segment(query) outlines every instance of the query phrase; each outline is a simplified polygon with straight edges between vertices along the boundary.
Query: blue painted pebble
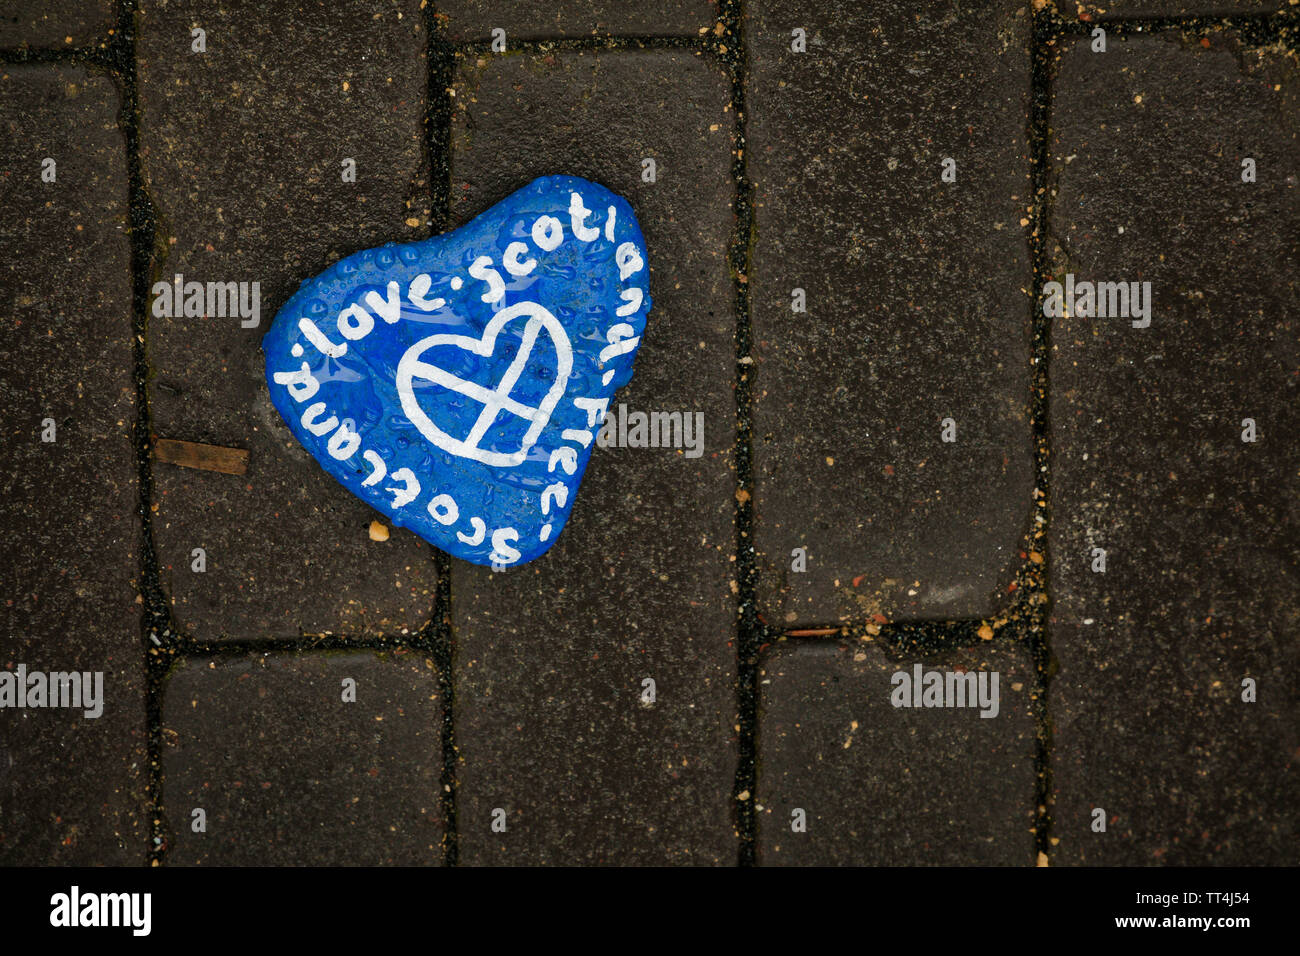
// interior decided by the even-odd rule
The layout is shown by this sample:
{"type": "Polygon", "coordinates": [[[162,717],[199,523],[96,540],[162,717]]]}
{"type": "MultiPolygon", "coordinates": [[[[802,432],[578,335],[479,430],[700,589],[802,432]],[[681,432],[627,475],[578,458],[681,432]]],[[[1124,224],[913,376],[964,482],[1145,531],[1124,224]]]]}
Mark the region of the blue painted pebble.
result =
{"type": "Polygon", "coordinates": [[[278,313],[263,341],[271,400],[301,444],[346,488],[392,520],[456,557],[501,569],[533,560],[554,545],[576,502],[578,489],[611,398],[630,379],[650,304],[647,248],[629,202],[602,186],[570,175],[539,178],[455,231],[421,242],[388,245],[351,255],[301,286],[278,313]]]}

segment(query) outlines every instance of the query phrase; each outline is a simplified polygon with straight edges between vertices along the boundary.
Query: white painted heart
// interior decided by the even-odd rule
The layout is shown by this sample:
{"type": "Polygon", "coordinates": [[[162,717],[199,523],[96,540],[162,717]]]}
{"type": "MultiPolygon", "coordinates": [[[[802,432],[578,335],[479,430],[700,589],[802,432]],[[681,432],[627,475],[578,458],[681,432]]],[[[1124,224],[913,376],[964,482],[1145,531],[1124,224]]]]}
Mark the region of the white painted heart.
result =
{"type": "Polygon", "coordinates": [[[395,383],[402,407],[407,417],[427,440],[447,453],[497,467],[513,467],[522,463],[548,423],[554,409],[564,394],[572,367],[572,347],[563,326],[547,309],[535,302],[521,302],[499,311],[485,327],[481,338],[451,334],[437,334],[420,340],[407,350],[398,364],[395,383]],[[426,351],[436,346],[453,345],[485,358],[493,355],[498,334],[507,323],[520,316],[528,317],[518,352],[496,386],[492,389],[464,379],[421,359],[426,351]],[[434,423],[416,400],[414,379],[426,380],[471,398],[484,406],[468,435],[462,440],[449,435],[434,423]],[[522,372],[543,329],[550,337],[557,356],[554,380],[541,403],[535,408],[509,397],[522,372]],[[530,422],[517,451],[507,453],[480,448],[479,443],[502,410],[530,422]]]}

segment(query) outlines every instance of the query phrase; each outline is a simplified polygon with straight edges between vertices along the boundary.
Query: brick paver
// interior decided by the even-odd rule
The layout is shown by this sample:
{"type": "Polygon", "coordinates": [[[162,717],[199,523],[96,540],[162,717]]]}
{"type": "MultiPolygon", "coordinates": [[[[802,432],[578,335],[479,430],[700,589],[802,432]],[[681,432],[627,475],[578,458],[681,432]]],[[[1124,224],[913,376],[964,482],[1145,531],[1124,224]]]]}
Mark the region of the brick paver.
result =
{"type": "Polygon", "coordinates": [[[118,17],[118,4],[111,0],[6,0],[0,1],[0,49],[22,46],[52,49],[71,48],[109,40],[109,31],[115,28],[118,17]]]}
{"type": "Polygon", "coordinates": [[[755,541],[759,556],[759,607],[770,624],[789,626],[864,619],[876,613],[891,618],[989,616],[999,607],[1033,511],[1028,348],[1030,265],[1023,220],[1031,202],[1025,126],[1029,95],[1028,16],[1025,5],[1009,0],[978,10],[916,9],[910,4],[759,3],[747,4],[750,60],[748,154],[757,197],[751,288],[755,375],[755,541]],[[944,158],[956,160],[956,182],[941,182],[944,158]],[[792,52],[795,28],[806,33],[806,53],[792,52]],[[956,442],[942,441],[945,419],[954,421],[956,442]],[[806,297],[806,313],[793,311],[796,288],[806,297]],[[806,551],[806,570],[796,567],[800,547],[806,551]]]}
{"type": "Polygon", "coordinates": [[[170,864],[279,865],[416,865],[442,862],[439,778],[442,764],[437,684],[432,662],[416,654],[375,655],[359,653],[238,658],[219,661],[191,660],[172,674],[164,691],[164,774],[171,835],[170,864]],[[354,701],[344,701],[348,680],[354,682],[354,701]]]}
{"type": "Polygon", "coordinates": [[[734,293],[725,258],[732,227],[730,157],[733,146],[729,86],[717,64],[685,51],[634,51],[465,61],[457,74],[452,151],[454,217],[462,222],[541,173],[560,170],[600,182],[631,200],[650,250],[652,308],[631,385],[615,397],[630,410],[703,414],[701,449],[596,448],[563,536],[543,560],[503,573],[456,563],[452,577],[457,653],[457,739],[462,761],[459,798],[461,860],[468,862],[732,863],[736,857],[729,798],[735,768],[734,613],[734,293]],[[644,157],[657,159],[657,182],[641,181],[644,157]],[[491,831],[491,813],[506,810],[507,832],[491,831]],[[645,679],[655,681],[656,703],[641,704],[645,679]]]}
{"type": "Polygon", "coordinates": [[[1064,864],[1255,864],[1294,861],[1296,817],[1291,765],[1299,742],[1294,677],[1299,663],[1293,634],[1298,620],[1296,431],[1298,253],[1296,67],[1284,54],[1239,48],[1217,32],[1207,46],[1166,36],[1111,43],[1104,59],[1079,41],[1061,59],[1052,156],[1059,192],[1052,240],[1058,271],[1093,281],[1150,281],[1154,303],[1147,329],[1122,318],[1068,317],[1055,322],[1052,423],[1056,443],[1052,545],[1056,591],[1052,644],[1061,671],[1053,684],[1057,857],[1064,864]],[[1258,182],[1243,184],[1241,161],[1255,158],[1258,182]],[[1242,702],[1244,678],[1257,681],[1258,702],[1242,702]],[[1259,441],[1242,442],[1244,418],[1257,422],[1259,441]],[[1108,818],[1106,833],[1092,832],[1095,807],[1108,818]],[[1095,547],[1106,551],[1105,573],[1094,572],[1095,547]]]}
{"type": "Polygon", "coordinates": [[[761,670],[758,807],[760,863],[768,865],[1032,865],[1034,861],[1035,727],[1032,715],[1033,668],[1021,650],[983,646],[936,658],[894,658],[875,642],[844,644],[816,642],[781,646],[766,657],[761,670]],[[917,663],[923,671],[998,673],[996,710],[970,707],[895,707],[891,701],[898,671],[913,677],[917,663]]]}
{"type": "Polygon", "coordinates": [[[446,24],[448,37],[455,41],[492,40],[494,30],[504,30],[507,42],[517,39],[621,35],[626,36],[692,36],[716,26],[718,15],[718,0],[647,0],[635,4],[615,0],[531,0],[526,4],[505,0],[450,0],[436,5],[438,15],[446,24]]]}
{"type": "Polygon", "coordinates": [[[1193,16],[1210,17],[1246,13],[1265,13],[1286,9],[1290,0],[1107,0],[1101,3],[1069,3],[1061,5],[1068,16],[1082,14],[1091,20],[1099,22],[1119,18],[1166,16],[1193,16]]]}
{"type": "Polygon", "coordinates": [[[0,864],[133,864],[144,860],[144,668],[140,646],[138,485],[132,437],[135,416],[125,145],[117,126],[118,94],[111,79],[79,67],[42,65],[0,67],[0,197],[4,336],[0,342],[0,433],[6,459],[0,500],[0,546],[4,603],[0,643],[0,667],[6,671],[102,673],[102,714],[88,719],[82,709],[0,709],[0,864]]]}
{"type": "Polygon", "coordinates": [[[414,240],[427,234],[428,194],[423,124],[426,38],[417,0],[376,11],[361,1],[314,7],[289,20],[250,18],[209,0],[197,5],[149,5],[141,15],[139,65],[143,164],[147,187],[158,212],[161,247],[154,279],[260,283],[261,317],[257,328],[243,328],[241,317],[171,317],[150,321],[151,401],[157,435],[250,450],[249,474],[242,477],[157,466],[155,527],[161,571],[179,630],[200,638],[283,636],[327,631],[348,634],[414,631],[429,617],[435,578],[427,544],[399,529],[384,543],[371,542],[368,527],[378,515],[327,476],[294,439],[269,403],[260,342],[276,311],[300,283],[345,255],[390,240],[414,240]],[[191,53],[193,24],[206,31],[206,53],[191,53]],[[194,548],[206,550],[206,572],[192,572],[194,548]],[[356,182],[344,182],[344,160],[355,160],[356,182]],[[301,41],[315,35],[330,46],[327,58],[316,44],[301,41]]]}

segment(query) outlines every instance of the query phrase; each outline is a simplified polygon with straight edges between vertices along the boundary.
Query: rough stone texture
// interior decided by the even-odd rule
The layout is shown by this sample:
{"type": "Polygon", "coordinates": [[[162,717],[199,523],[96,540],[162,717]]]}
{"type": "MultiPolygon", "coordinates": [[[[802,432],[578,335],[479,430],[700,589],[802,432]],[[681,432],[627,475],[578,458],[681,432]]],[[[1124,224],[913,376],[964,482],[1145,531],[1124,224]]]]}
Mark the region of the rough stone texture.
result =
{"type": "Polygon", "coordinates": [[[0,0],[0,49],[24,46],[57,49],[67,49],[109,39],[108,31],[116,25],[119,5],[112,0],[0,0]]]}
{"type": "Polygon", "coordinates": [[[1076,15],[1081,7],[1084,14],[1095,20],[1111,19],[1121,17],[1176,16],[1219,16],[1276,11],[1286,9],[1289,0],[1109,0],[1104,3],[1064,3],[1066,15],[1076,15]]]}
{"type": "Polygon", "coordinates": [[[1300,618],[1300,490],[1294,439],[1300,420],[1297,398],[1300,220],[1297,192],[1300,77],[1293,56],[1236,49],[1220,34],[1208,49],[1170,37],[1112,43],[1104,61],[1076,42],[1061,59],[1050,160],[1057,175],[1056,272],[1092,280],[1150,280],[1155,298],[1150,328],[1134,329],[1126,318],[1064,318],[1053,331],[1053,573],[1056,588],[1052,642],[1061,669],[1053,685],[1056,863],[1289,865],[1295,863],[1297,708],[1294,676],[1300,664],[1294,637],[1300,618]],[[1242,184],[1240,161],[1247,155],[1258,161],[1258,183],[1242,184]],[[1256,420],[1261,440],[1242,443],[1242,419],[1256,420]],[[1258,703],[1240,701],[1245,677],[1258,681],[1258,703]],[[1093,807],[1106,810],[1107,833],[1091,832],[1093,807]],[[1092,572],[1092,548],[1107,550],[1106,573],[1092,572]]]}
{"type": "Polygon", "coordinates": [[[441,714],[433,662],[412,654],[377,655],[360,653],[242,658],[219,661],[192,660],[178,667],[164,689],[164,793],[171,832],[168,863],[183,865],[410,865],[442,863],[440,806],[441,714]],[[206,812],[206,832],[194,833],[192,810],[199,806],[206,812]],[[343,701],[344,678],[355,680],[355,703],[343,701]]]}
{"type": "Polygon", "coordinates": [[[435,578],[428,547],[410,532],[396,531],[386,543],[371,542],[367,528],[378,515],[330,478],[295,441],[269,402],[260,342],[276,310],[301,283],[344,255],[391,240],[411,240],[427,234],[427,164],[422,143],[426,36],[416,0],[376,13],[368,3],[346,2],[301,10],[291,18],[248,19],[207,0],[200,4],[149,4],[141,15],[139,62],[143,168],[159,219],[160,247],[154,280],[185,274],[186,281],[260,281],[260,327],[242,329],[239,317],[155,318],[150,321],[151,399],[157,435],[249,449],[249,474],[239,477],[156,465],[154,525],[163,580],[180,630],[205,639],[322,632],[397,632],[416,629],[428,618],[435,578]],[[207,53],[190,53],[192,23],[207,30],[207,53]],[[207,552],[207,572],[191,572],[191,553],[198,546],[207,552]],[[356,159],[356,183],[342,182],[342,161],[356,159]]]}
{"type": "Polygon", "coordinates": [[[810,865],[1034,865],[1035,732],[1031,709],[1034,668],[1019,650],[990,646],[964,650],[943,658],[892,659],[873,642],[849,645],[819,642],[776,647],[762,664],[758,783],[759,861],[763,864],[810,865]],[[892,674],[900,669],[910,673],[917,662],[929,669],[999,672],[999,714],[985,719],[977,708],[894,708],[892,674]],[[807,832],[792,832],[792,810],[806,811],[807,832]]]}
{"type": "Polygon", "coordinates": [[[551,551],[533,564],[500,573],[456,564],[452,579],[457,660],[457,741],[462,759],[459,799],[460,854],[467,863],[735,863],[730,794],[735,770],[733,530],[734,498],[734,294],[725,259],[733,221],[729,162],[733,143],[726,77],[704,58],[673,50],[615,54],[571,53],[462,62],[456,85],[452,156],[454,217],[463,222],[540,173],[566,172],[599,182],[632,201],[649,250],[651,308],[632,383],[615,398],[630,409],[704,412],[704,450],[697,459],[675,449],[597,448],[568,525],[551,551]],[[641,183],[641,158],[657,158],[658,182],[641,183]],[[644,678],[656,681],[657,703],[639,703],[644,678]],[[489,829],[494,808],[507,810],[507,832],[489,829]]]}
{"type": "Polygon", "coordinates": [[[891,618],[990,616],[1000,605],[1032,512],[1032,449],[1029,416],[1029,255],[1022,220],[1031,202],[1025,128],[1029,92],[1028,13],[1016,0],[969,12],[893,2],[873,5],[759,2],[747,4],[750,65],[748,162],[755,189],[757,232],[751,275],[755,377],[755,512],[760,611],[771,624],[788,625],[858,620],[879,612],[891,618]],[[791,28],[807,30],[807,53],[791,53],[791,28]],[[957,443],[941,442],[941,423],[950,416],[957,424],[957,443]],[[944,157],[957,160],[956,183],[940,182],[944,157]],[[792,549],[807,549],[807,571],[792,571],[792,549]],[[807,314],[791,311],[795,288],[806,290],[807,314]]]}
{"type": "Polygon", "coordinates": [[[130,250],[127,235],[127,185],[124,140],[117,127],[118,93],[110,80],[79,67],[33,66],[0,69],[0,247],[5,250],[0,283],[5,332],[0,341],[0,366],[11,372],[0,379],[0,433],[6,460],[0,485],[0,546],[4,603],[0,618],[0,668],[12,671],[22,662],[31,671],[103,671],[103,716],[87,720],[80,709],[0,709],[0,864],[131,864],[143,861],[144,669],[136,580],[139,558],[138,488],[132,434],[136,410],[132,376],[130,250]],[[56,182],[42,182],[42,160],[54,158],[56,182]],[[56,442],[41,441],[45,419],[54,419],[56,442]]]}
{"type": "Polygon", "coordinates": [[[489,40],[494,28],[505,29],[508,42],[515,39],[537,39],[594,35],[644,36],[693,36],[716,25],[718,14],[717,0],[651,0],[631,4],[614,0],[532,0],[525,4],[509,0],[451,0],[436,4],[438,14],[446,23],[448,37],[454,41],[489,40]]]}

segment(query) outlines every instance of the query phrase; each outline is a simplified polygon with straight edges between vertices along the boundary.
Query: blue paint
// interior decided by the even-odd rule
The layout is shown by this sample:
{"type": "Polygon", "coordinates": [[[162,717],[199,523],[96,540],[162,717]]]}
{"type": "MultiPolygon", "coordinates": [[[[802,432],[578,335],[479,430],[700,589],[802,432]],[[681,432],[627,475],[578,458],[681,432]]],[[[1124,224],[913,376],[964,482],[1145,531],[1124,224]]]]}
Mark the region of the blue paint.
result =
{"type": "Polygon", "coordinates": [[[550,175],[536,180],[453,232],[421,242],[385,246],[352,255],[302,285],[280,311],[263,341],[271,400],[300,442],[333,477],[364,501],[443,550],[477,564],[509,566],[533,560],[555,543],[571,511],[606,408],[615,391],[628,382],[651,303],[648,290],[649,263],[641,232],[628,202],[601,186],[575,177],[550,175]]]}

